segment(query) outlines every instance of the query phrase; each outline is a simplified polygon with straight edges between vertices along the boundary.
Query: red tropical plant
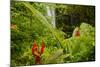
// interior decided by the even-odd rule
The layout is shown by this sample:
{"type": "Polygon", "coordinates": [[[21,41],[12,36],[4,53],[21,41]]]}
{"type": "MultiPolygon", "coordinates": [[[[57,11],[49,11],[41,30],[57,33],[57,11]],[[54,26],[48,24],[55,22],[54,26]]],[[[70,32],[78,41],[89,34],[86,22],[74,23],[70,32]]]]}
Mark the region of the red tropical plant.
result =
{"type": "Polygon", "coordinates": [[[80,31],[78,31],[80,30],[76,31],[76,36],[80,36],[80,31]]]}
{"type": "Polygon", "coordinates": [[[80,31],[79,27],[76,27],[73,32],[73,36],[80,36],[80,31]]]}
{"type": "Polygon", "coordinates": [[[32,53],[35,59],[35,64],[41,64],[41,54],[43,54],[44,50],[44,41],[42,39],[42,44],[41,48],[37,47],[36,40],[35,40],[33,44],[32,51],[32,53]]]}

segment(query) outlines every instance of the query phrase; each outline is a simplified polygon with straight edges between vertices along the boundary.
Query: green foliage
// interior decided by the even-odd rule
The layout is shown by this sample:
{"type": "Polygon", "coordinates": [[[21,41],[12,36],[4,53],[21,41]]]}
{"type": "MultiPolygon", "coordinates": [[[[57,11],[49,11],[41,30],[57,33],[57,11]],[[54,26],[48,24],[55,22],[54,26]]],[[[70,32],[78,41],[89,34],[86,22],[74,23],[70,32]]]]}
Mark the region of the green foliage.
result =
{"type": "MultiPolygon", "coordinates": [[[[65,36],[66,35],[63,31],[56,29],[58,28],[53,28],[51,24],[50,25],[50,21],[47,17],[45,11],[46,13],[46,6],[47,4],[41,3],[37,3],[21,2],[17,2],[13,1],[11,7],[11,24],[16,25],[16,28],[11,28],[11,66],[13,67],[17,66],[30,65],[34,65],[35,63],[34,58],[32,54],[31,49],[33,45],[34,40],[36,40],[38,46],[40,46],[42,41],[42,39],[44,39],[45,47],[44,52],[41,57],[42,64],[62,63],[68,62],[66,63],[72,62],[87,61],[91,61],[95,60],[95,38],[94,40],[95,32],[95,28],[90,25],[86,23],[82,23],[80,26],[80,33],[81,33],[80,37],[73,37],[65,39],[64,35],[65,36]],[[44,9],[41,9],[42,8],[44,9]]],[[[49,8],[51,6],[52,6],[56,8],[57,5],[48,4],[49,8]]],[[[68,9],[64,6],[58,6],[64,8],[68,9]]],[[[69,6],[68,8],[70,8],[69,6]]]]}
{"type": "Polygon", "coordinates": [[[96,58],[92,55],[94,55],[94,48],[95,44],[94,37],[95,32],[94,34],[94,29],[91,25],[84,23],[83,22],[80,26],[80,33],[81,33],[80,37],[74,37],[64,40],[64,44],[66,44],[65,47],[68,47],[68,50],[66,50],[68,54],[72,55],[71,56],[70,59],[72,59],[71,62],[80,61],[89,61],[96,60],[92,58],[96,58]],[[91,59],[89,58],[92,57],[91,59]]]}

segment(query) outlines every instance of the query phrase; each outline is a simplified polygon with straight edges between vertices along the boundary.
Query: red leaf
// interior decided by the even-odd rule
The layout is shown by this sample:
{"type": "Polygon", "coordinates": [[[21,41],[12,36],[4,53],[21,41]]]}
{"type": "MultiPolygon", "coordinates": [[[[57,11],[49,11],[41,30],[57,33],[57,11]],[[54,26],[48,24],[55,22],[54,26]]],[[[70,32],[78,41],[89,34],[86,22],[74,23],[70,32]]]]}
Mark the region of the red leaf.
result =
{"type": "Polygon", "coordinates": [[[37,48],[36,43],[36,39],[33,44],[32,50],[32,54],[34,54],[34,50],[37,48]]]}
{"type": "Polygon", "coordinates": [[[44,51],[44,41],[42,39],[42,42],[41,53],[45,52],[44,51]]]}
{"type": "Polygon", "coordinates": [[[80,36],[80,31],[77,31],[76,34],[76,36],[80,36]]]}

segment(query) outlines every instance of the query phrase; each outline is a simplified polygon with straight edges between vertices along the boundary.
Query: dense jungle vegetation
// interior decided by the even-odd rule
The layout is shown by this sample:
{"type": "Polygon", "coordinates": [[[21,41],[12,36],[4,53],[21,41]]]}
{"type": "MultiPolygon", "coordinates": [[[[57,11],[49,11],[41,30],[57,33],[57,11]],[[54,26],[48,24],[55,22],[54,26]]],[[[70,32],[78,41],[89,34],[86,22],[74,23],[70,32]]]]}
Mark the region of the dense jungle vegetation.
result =
{"type": "Polygon", "coordinates": [[[49,3],[27,2],[11,1],[11,66],[13,67],[18,66],[35,65],[35,61],[31,50],[35,39],[38,46],[41,46],[42,40],[44,41],[44,45],[45,45],[44,49],[44,53],[41,56],[41,63],[44,64],[49,64],[64,63],[81,62],[94,61],[95,59],[95,8],[96,7],[92,6],[74,5],[58,4],[49,3]],[[80,35],[78,36],[72,35],[75,34],[74,30],[78,27],[79,29],[80,35]],[[51,10],[51,12],[54,12],[54,14],[50,16],[50,15],[46,14],[51,10]],[[46,8],[49,7],[49,10],[46,8]],[[52,24],[53,23],[55,24],[52,24]]]}

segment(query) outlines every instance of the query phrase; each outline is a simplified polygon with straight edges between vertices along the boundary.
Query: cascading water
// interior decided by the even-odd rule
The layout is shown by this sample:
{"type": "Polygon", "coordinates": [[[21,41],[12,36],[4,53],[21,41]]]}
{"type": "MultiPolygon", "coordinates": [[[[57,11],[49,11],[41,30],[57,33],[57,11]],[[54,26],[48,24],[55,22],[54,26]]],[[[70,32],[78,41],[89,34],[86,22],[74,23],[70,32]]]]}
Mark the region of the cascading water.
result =
{"type": "Polygon", "coordinates": [[[56,26],[55,17],[55,9],[52,7],[47,6],[47,16],[51,17],[51,23],[55,29],[56,26]]]}

